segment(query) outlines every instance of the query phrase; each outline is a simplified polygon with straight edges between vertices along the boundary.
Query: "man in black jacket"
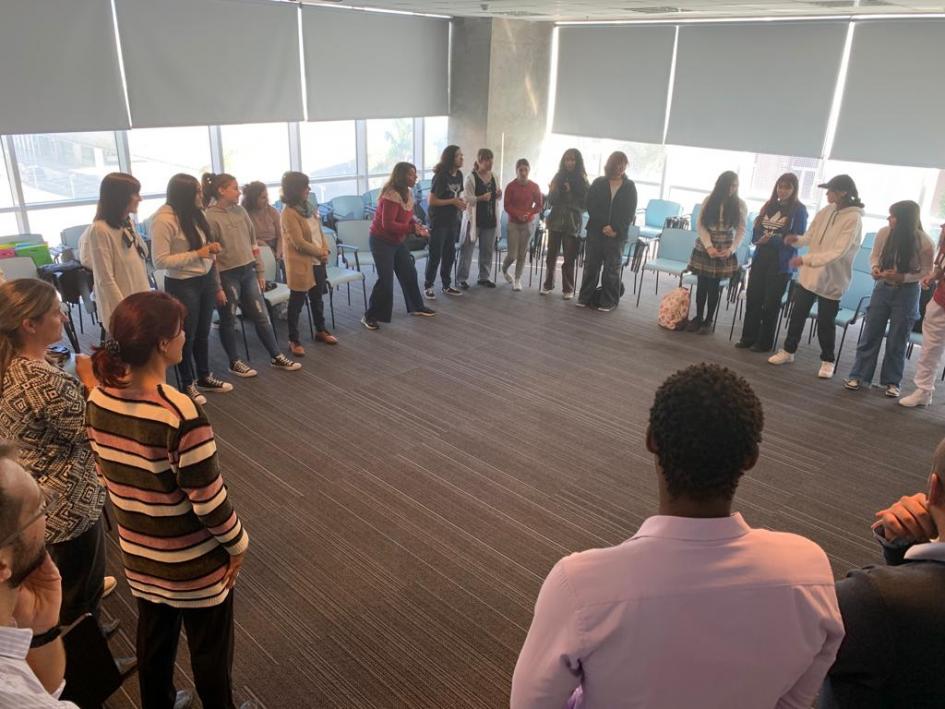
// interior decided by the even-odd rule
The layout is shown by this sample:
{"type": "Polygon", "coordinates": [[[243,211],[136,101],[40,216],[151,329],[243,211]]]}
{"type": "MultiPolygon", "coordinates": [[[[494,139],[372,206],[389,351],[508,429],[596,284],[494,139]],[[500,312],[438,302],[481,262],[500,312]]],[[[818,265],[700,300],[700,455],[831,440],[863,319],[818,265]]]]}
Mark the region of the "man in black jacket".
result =
{"type": "Polygon", "coordinates": [[[917,709],[945,706],[945,541],[939,541],[939,530],[945,531],[945,443],[944,439],[935,451],[928,492],[901,498],[898,502],[878,513],[873,529],[884,550],[887,566],[868,567],[853,571],[837,584],[837,594],[846,634],[834,664],[828,675],[821,698],[821,709],[842,708],[905,707],[917,709]]]}

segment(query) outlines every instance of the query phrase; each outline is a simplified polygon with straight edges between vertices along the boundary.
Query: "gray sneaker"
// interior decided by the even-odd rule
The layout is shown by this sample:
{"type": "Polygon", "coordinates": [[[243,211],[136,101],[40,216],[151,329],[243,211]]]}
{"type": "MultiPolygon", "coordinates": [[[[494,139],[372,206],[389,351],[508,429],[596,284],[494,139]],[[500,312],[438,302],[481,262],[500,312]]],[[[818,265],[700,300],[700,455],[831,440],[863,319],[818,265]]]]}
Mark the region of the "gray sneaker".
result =
{"type": "Polygon", "coordinates": [[[293,371],[301,369],[301,364],[288,359],[286,356],[281,353],[271,360],[271,366],[275,368],[287,371],[293,371]]]}

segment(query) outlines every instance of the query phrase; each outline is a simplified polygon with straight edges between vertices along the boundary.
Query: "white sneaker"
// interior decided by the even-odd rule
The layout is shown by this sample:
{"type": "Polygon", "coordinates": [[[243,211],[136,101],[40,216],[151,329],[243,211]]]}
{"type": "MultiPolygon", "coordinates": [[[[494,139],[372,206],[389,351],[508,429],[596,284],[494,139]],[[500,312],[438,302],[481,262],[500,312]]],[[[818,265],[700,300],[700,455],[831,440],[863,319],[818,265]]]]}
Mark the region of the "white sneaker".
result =
{"type": "Polygon", "coordinates": [[[562,298],[565,300],[570,300],[574,298],[574,293],[572,292],[566,292],[562,294],[562,298]]]}
{"type": "Polygon", "coordinates": [[[512,290],[515,291],[521,291],[522,289],[521,281],[520,280],[516,278],[513,282],[512,290]]]}
{"type": "Polygon", "coordinates": [[[512,276],[508,273],[508,271],[503,269],[502,274],[504,278],[507,283],[512,284],[514,280],[512,276]]]}
{"type": "Polygon", "coordinates": [[[831,362],[822,362],[818,373],[818,377],[822,379],[829,379],[834,376],[835,368],[835,363],[831,362]]]}
{"type": "Polygon", "coordinates": [[[916,389],[913,393],[898,400],[899,405],[910,408],[915,407],[922,406],[926,407],[930,405],[932,400],[932,393],[928,391],[920,389],[916,389]]]}
{"type": "Polygon", "coordinates": [[[539,291],[541,295],[546,295],[551,293],[553,289],[549,289],[542,287],[539,291]]]}
{"type": "Polygon", "coordinates": [[[768,362],[773,365],[781,365],[794,362],[795,358],[795,354],[790,353],[783,349],[780,349],[777,353],[768,358],[768,362]]]}
{"type": "Polygon", "coordinates": [[[900,387],[894,384],[890,384],[885,387],[884,395],[889,398],[898,398],[901,393],[900,387]]]}

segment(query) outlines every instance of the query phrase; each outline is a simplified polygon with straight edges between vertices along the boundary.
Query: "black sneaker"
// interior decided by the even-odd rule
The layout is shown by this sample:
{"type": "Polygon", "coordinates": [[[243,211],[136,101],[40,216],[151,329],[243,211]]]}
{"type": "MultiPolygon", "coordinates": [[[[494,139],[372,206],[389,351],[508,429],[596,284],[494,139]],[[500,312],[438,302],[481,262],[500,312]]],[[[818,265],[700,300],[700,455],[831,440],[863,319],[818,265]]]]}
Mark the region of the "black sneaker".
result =
{"type": "Polygon", "coordinates": [[[433,310],[424,306],[417,309],[409,313],[414,316],[431,317],[437,313],[433,310]]]}
{"type": "Polygon", "coordinates": [[[195,384],[193,383],[185,388],[185,393],[196,403],[202,406],[207,404],[207,400],[200,391],[199,392],[195,384]]]}
{"type": "Polygon", "coordinates": [[[206,391],[224,393],[231,391],[233,387],[231,383],[218,379],[211,374],[206,377],[200,379],[195,383],[199,389],[206,391]]]}
{"type": "Polygon", "coordinates": [[[753,342],[742,339],[740,339],[735,345],[736,348],[743,349],[748,349],[754,346],[753,342]]]}
{"type": "Polygon", "coordinates": [[[703,324],[702,319],[697,317],[689,321],[685,329],[686,332],[695,332],[699,331],[703,324]]]}
{"type": "Polygon", "coordinates": [[[238,376],[244,378],[248,378],[257,376],[257,371],[242,361],[240,360],[236,360],[230,364],[229,371],[238,376]]]}
{"type": "Polygon", "coordinates": [[[481,287],[491,288],[495,288],[496,284],[490,280],[486,279],[487,280],[481,280],[477,281],[477,285],[481,287]]]}
{"type": "MultiPolygon", "coordinates": [[[[462,292],[456,288],[450,287],[443,288],[443,293],[453,296],[461,296],[462,292]]],[[[464,287],[468,288],[468,284],[464,287]]],[[[461,282],[461,288],[463,285],[461,282]]]]}
{"type": "Polygon", "coordinates": [[[458,284],[462,290],[468,290],[470,286],[469,285],[467,281],[462,281],[458,284]]]}
{"type": "Polygon", "coordinates": [[[434,289],[431,287],[429,287],[424,289],[424,295],[427,299],[434,300],[436,299],[436,295],[434,289]]]}
{"type": "Polygon", "coordinates": [[[369,330],[379,330],[379,325],[375,319],[369,319],[365,314],[360,321],[363,326],[369,330]]]}
{"type": "Polygon", "coordinates": [[[281,353],[271,360],[271,366],[275,368],[287,371],[293,371],[301,369],[301,364],[288,359],[285,355],[281,353]]]}

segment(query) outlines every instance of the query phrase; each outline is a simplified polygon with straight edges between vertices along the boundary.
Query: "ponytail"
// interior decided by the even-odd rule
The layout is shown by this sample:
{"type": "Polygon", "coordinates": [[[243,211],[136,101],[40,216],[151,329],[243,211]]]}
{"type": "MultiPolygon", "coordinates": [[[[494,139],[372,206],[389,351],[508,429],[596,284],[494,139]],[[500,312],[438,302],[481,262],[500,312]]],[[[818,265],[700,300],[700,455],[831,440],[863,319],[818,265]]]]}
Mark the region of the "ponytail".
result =
{"type": "Polygon", "coordinates": [[[494,159],[494,154],[490,149],[486,148],[482,148],[478,150],[476,162],[475,160],[473,170],[478,172],[479,168],[479,161],[490,159],[494,159]]]}
{"type": "Polygon", "coordinates": [[[236,178],[228,173],[224,173],[216,174],[207,172],[203,174],[201,179],[202,199],[205,208],[209,207],[213,200],[217,199],[219,190],[230,182],[236,182],[236,178]]]}

